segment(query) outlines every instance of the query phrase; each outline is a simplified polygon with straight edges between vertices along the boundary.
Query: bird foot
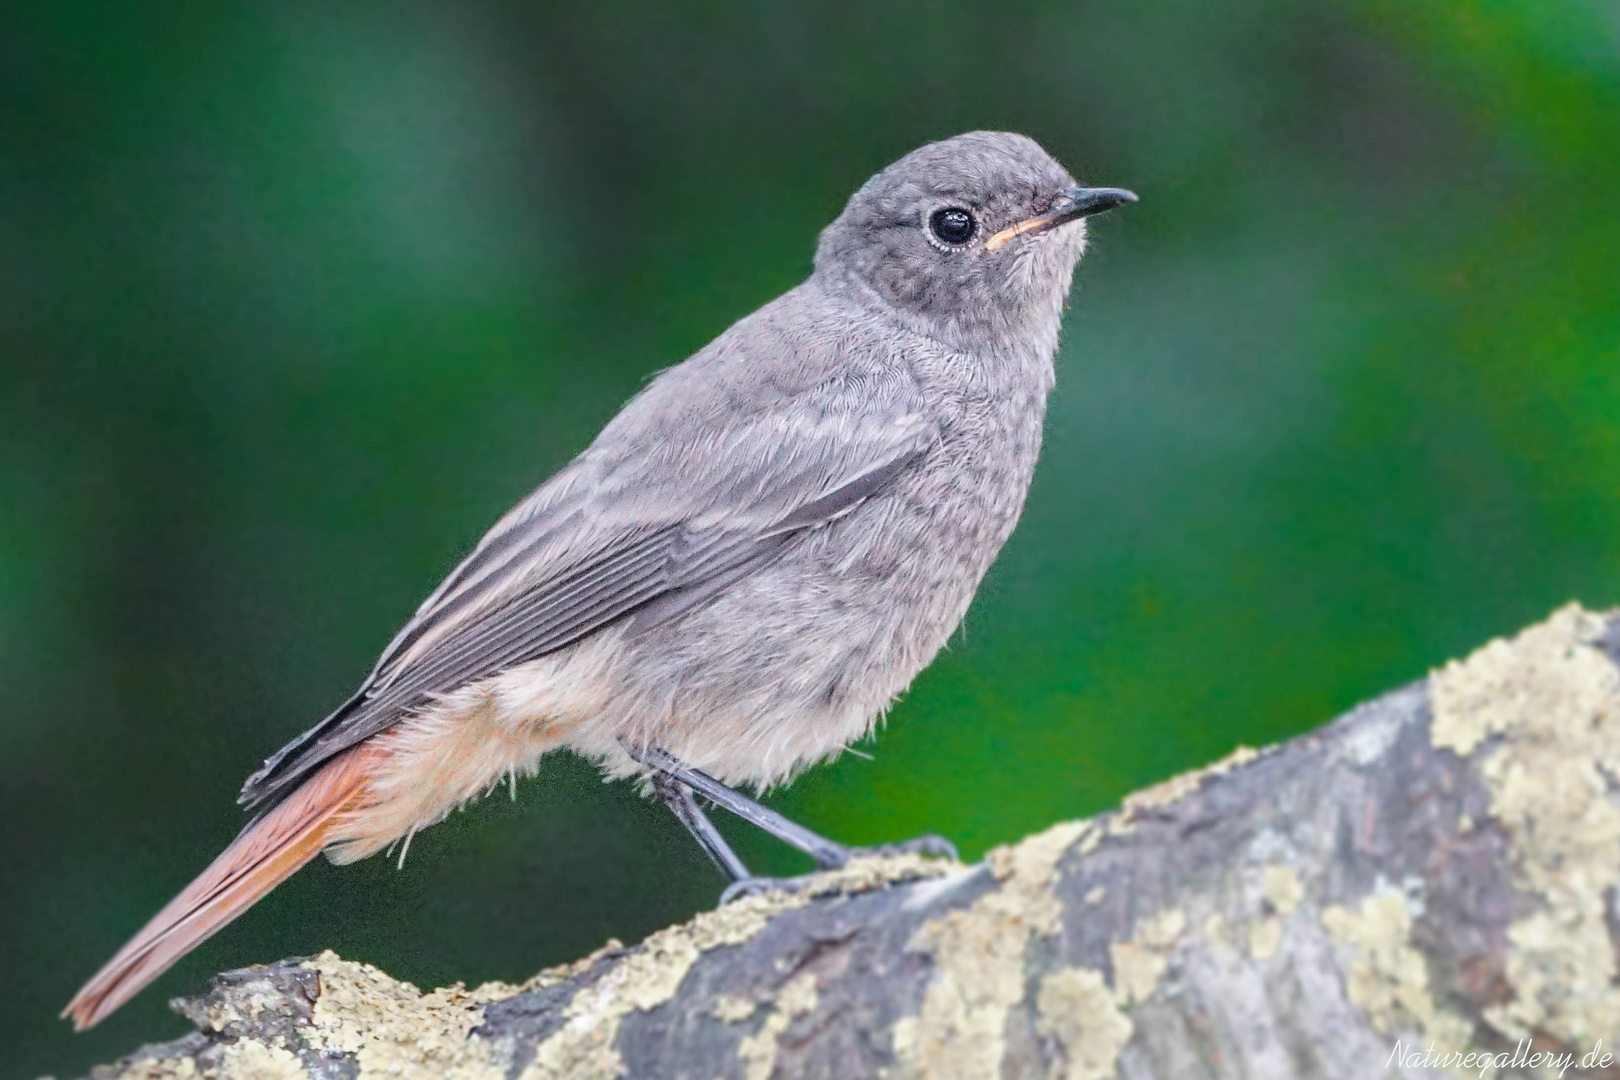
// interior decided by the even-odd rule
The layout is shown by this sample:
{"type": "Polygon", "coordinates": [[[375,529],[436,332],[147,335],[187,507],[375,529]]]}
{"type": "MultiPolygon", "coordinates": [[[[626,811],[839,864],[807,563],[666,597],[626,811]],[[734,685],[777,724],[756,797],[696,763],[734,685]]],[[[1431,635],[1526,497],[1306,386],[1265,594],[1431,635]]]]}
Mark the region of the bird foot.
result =
{"type": "Polygon", "coordinates": [[[940,836],[929,834],[904,841],[866,847],[840,848],[838,860],[822,867],[817,873],[788,877],[748,876],[733,881],[722,893],[719,902],[721,906],[741,898],[776,891],[795,893],[816,882],[820,873],[841,868],[854,859],[866,857],[890,857],[906,855],[917,855],[946,858],[954,861],[959,858],[956,848],[951,842],[940,836]]]}
{"type": "Polygon", "coordinates": [[[955,861],[959,860],[957,849],[949,840],[934,834],[927,834],[907,840],[868,847],[849,849],[849,858],[868,857],[885,857],[905,855],[917,855],[946,858],[955,861]]]}
{"type": "Polygon", "coordinates": [[[723,906],[737,900],[774,891],[789,893],[798,893],[815,875],[803,875],[795,877],[750,876],[733,881],[722,893],[719,900],[719,906],[723,906]]]}

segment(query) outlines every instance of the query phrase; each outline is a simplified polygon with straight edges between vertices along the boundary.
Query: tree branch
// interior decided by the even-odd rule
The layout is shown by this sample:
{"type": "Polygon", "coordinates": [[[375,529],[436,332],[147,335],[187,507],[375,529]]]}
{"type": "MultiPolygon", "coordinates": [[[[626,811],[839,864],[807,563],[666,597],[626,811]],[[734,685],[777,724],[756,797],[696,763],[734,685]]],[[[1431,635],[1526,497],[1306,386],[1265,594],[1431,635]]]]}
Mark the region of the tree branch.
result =
{"type": "Polygon", "coordinates": [[[1276,749],[1249,751],[1129,797],[1117,812],[1053,827],[968,867],[913,859],[873,860],[817,877],[803,893],[746,898],[627,947],[610,947],[518,986],[449,987],[428,993],[330,953],[221,975],[203,998],[175,1003],[199,1031],[96,1070],[96,1077],[240,1077],[737,1078],[1162,1078],[1367,1077],[1416,1074],[1425,1054],[1496,1054],[1497,1075],[1542,1075],[1518,1068],[1533,1053],[1585,1055],[1595,1040],[1620,1037],[1616,897],[1620,873],[1620,619],[1571,608],[1276,749]]]}

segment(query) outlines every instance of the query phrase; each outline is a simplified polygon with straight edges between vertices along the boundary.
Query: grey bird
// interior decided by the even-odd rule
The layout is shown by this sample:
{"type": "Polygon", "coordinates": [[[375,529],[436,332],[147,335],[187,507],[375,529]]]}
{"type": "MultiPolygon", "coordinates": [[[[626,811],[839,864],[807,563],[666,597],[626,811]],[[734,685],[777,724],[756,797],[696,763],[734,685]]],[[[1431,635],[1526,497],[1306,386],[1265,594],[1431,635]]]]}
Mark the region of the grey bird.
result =
{"type": "MultiPolygon", "coordinates": [[[[807,852],[823,867],[841,865],[852,851],[789,821],[732,789],[775,785],[857,741],[948,641],[1020,514],[1037,458],[1063,309],[1086,238],[1084,218],[1137,198],[1123,189],[1082,187],[1034,141],[1018,134],[975,132],[920,147],[870,179],[819,237],[812,276],[651,381],[579,456],[506,514],[417,610],[349,701],[267,760],[246,782],[239,800],[258,814],[229,847],[93,977],[64,1010],[81,1029],[97,1022],[318,853],[346,864],[408,838],[507,777],[533,772],[544,753],[565,747],[596,761],[609,777],[644,776],[726,874],[747,885],[749,873],[694,800],[695,791],[807,852]]],[[[925,837],[913,849],[949,852],[945,842],[925,837]]]]}

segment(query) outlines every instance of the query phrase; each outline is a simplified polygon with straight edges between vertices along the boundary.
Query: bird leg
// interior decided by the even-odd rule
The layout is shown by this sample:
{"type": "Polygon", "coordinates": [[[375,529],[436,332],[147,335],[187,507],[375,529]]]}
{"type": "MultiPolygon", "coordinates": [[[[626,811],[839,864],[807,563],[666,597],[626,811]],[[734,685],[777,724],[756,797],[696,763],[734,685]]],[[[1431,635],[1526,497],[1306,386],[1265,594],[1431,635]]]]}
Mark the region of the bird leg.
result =
{"type": "Polygon", "coordinates": [[[650,779],[654,791],[710,857],[716,866],[734,882],[752,879],[753,875],[699,806],[690,789],[669,775],[661,772],[655,772],[650,779]]]}
{"type": "Polygon", "coordinates": [[[957,858],[955,847],[942,837],[928,835],[900,843],[867,848],[851,848],[817,834],[696,769],[690,767],[659,747],[621,739],[621,744],[634,760],[655,770],[654,788],[733,881],[722,897],[722,903],[740,894],[781,886],[784,882],[749,876],[744,866],[692,800],[691,791],[702,795],[719,806],[810,856],[821,870],[841,868],[858,854],[888,855],[914,853],[957,858]],[[672,780],[690,804],[691,818],[659,786],[658,775],[672,780]],[[731,861],[725,863],[710,844],[719,844],[731,861]],[[739,875],[732,866],[743,869],[739,875]]]}

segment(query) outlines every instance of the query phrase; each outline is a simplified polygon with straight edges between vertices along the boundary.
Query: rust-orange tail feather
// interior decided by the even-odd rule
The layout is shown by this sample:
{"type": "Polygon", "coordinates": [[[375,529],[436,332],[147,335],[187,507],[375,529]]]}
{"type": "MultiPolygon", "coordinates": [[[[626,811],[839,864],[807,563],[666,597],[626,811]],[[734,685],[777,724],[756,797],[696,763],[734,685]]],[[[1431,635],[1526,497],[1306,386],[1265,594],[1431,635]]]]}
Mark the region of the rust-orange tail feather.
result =
{"type": "Polygon", "coordinates": [[[364,743],[334,759],[240,835],[198,877],[161,910],[81,988],[61,1014],[72,1019],[78,1031],[91,1027],[122,1005],[191,950],[234,919],[320,852],[328,839],[335,818],[361,798],[379,750],[364,743]]]}

